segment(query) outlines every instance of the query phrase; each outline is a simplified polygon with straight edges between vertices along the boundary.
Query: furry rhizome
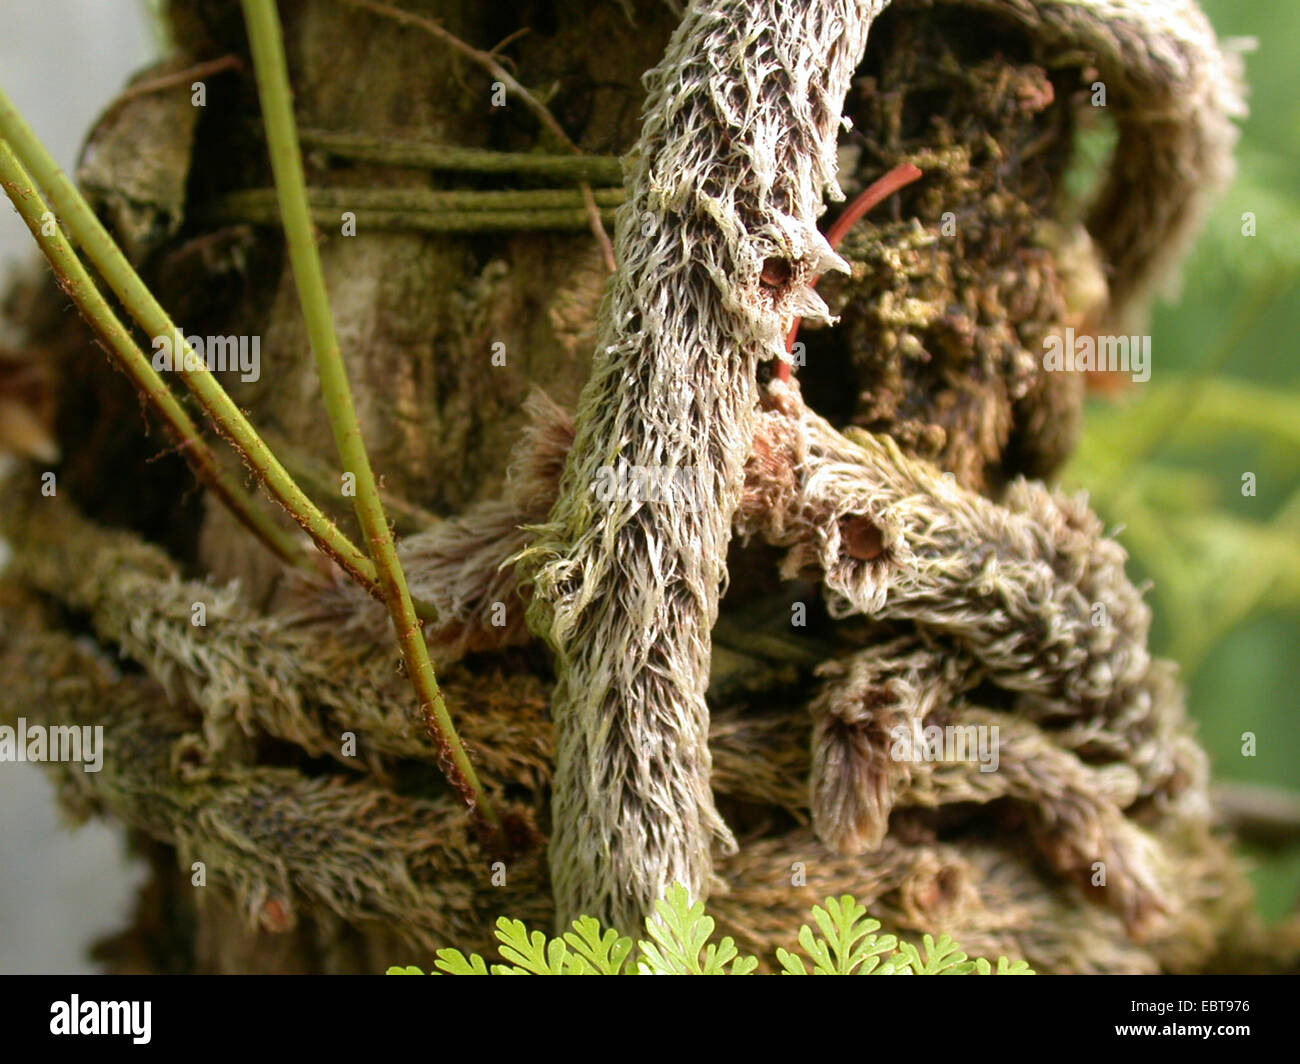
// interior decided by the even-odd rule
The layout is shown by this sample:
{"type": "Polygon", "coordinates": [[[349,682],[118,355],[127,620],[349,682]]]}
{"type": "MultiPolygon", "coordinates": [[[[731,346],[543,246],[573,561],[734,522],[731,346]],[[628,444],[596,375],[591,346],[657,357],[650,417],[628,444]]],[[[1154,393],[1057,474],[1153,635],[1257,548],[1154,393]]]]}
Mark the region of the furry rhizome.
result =
{"type": "Polygon", "coordinates": [[[807,282],[829,268],[844,268],[816,227],[826,193],[841,197],[835,181],[837,135],[845,93],[883,0],[821,0],[792,4],[772,0],[693,3],[657,68],[649,73],[643,133],[628,162],[628,197],[616,221],[617,270],[603,308],[599,347],[576,416],[576,434],[555,507],[528,556],[535,569],[529,624],[555,651],[558,679],[552,708],[558,740],[550,859],[559,921],[589,913],[618,926],[636,926],[670,884],[681,881],[697,896],[708,890],[712,837],[732,845],[711,795],[707,705],[711,631],[726,578],[725,559],[759,405],[757,366],[782,355],[784,335],[794,315],[825,315],[825,306],[807,282]],[[652,500],[622,490],[606,502],[593,488],[610,471],[656,470],[687,486],[680,498],[652,500]]]}
{"type": "MultiPolygon", "coordinates": [[[[896,0],[875,27],[855,100],[860,162],[842,177],[848,191],[907,159],[927,173],[844,246],[856,276],[821,288],[844,325],[808,335],[845,343],[874,400],[897,383],[904,406],[845,416],[871,432],[837,431],[790,390],[768,389],[732,530],[749,533],[759,554],[732,552],[733,583],[714,639],[710,732],[713,790],[743,846],[715,863],[728,889],[710,901],[722,927],[748,950],[768,954],[817,898],[852,891],[898,931],[950,930],[979,951],[1024,954],[1045,971],[1143,972],[1210,968],[1248,902],[1244,881],[1213,826],[1206,771],[1168,665],[1146,658],[1147,611],[1122,572],[1123,553],[1081,503],[998,475],[1047,473],[1008,460],[1004,436],[976,436],[944,413],[957,378],[1004,387],[1004,361],[1029,358],[1062,303],[1035,297],[1019,257],[1109,272],[1112,307],[1145,288],[1228,168],[1237,80],[1194,4],[896,0]],[[1094,61],[1122,130],[1114,209],[1096,211],[1078,240],[1028,247],[1034,218],[1058,220],[1053,205],[1026,193],[1026,148],[1066,154],[1071,126],[1038,121],[1094,80],[1094,61]],[[999,771],[964,762],[897,763],[887,750],[895,721],[1000,727],[999,771]],[[790,584],[775,588],[779,570],[797,572],[811,613],[820,589],[829,605],[811,640],[818,677],[763,660],[774,642],[789,643],[790,584]],[[775,641],[748,621],[746,585],[777,600],[785,635],[775,641]],[[963,92],[926,45],[939,38],[956,57],[997,56],[964,68],[989,91],[963,92]],[[972,334],[940,321],[949,305],[980,312],[972,334]],[[954,245],[941,244],[941,212],[960,212],[954,245]],[[945,429],[947,446],[921,447],[930,425],[945,429]],[[936,381],[930,356],[947,358],[951,375],[936,381]],[[1044,104],[1043,71],[1051,71],[1057,103],[1044,104]],[[1092,626],[1092,604],[1104,603],[1110,626],[1092,626]]],[[[541,926],[553,916],[546,874],[529,860],[512,860],[508,884],[487,886],[483,860],[454,796],[416,796],[395,787],[386,770],[419,771],[433,758],[391,659],[384,611],[348,586],[312,588],[289,609],[252,610],[246,593],[184,579],[170,560],[115,531],[96,484],[111,485],[112,506],[134,505],[98,458],[72,495],[95,523],[70,519],[63,472],[59,498],[0,510],[16,559],[7,574],[58,604],[47,618],[0,632],[14,686],[0,703],[0,716],[106,724],[105,771],[64,774],[121,821],[205,858],[214,891],[257,919],[328,913],[338,926],[389,926],[422,950],[475,942],[502,911],[541,926]],[[220,766],[252,736],[276,749],[274,765],[220,766]],[[292,747],[356,777],[320,786],[321,762],[289,771],[278,755],[292,747]],[[92,649],[59,611],[88,618],[106,652],[92,649]],[[151,676],[119,676],[100,663],[128,656],[151,676]],[[193,601],[209,602],[208,627],[196,635],[189,613],[193,601]],[[363,758],[341,754],[338,735],[363,735],[363,758]]],[[[519,591],[509,564],[549,515],[574,432],[566,413],[537,400],[506,493],[460,511],[402,544],[414,590],[437,607],[441,677],[487,778],[536,803],[550,789],[555,759],[545,671],[534,654],[479,655],[460,668],[445,659],[528,641],[515,609],[499,628],[494,609],[519,591]]],[[[572,335],[585,335],[596,298],[559,274],[572,335]]],[[[799,277],[774,256],[757,271],[762,295],[799,277]]],[[[798,372],[814,409],[828,414],[813,384],[827,369],[820,351],[798,372]]],[[[479,304],[502,320],[522,306],[485,287],[479,304]]],[[[1024,425],[1015,411],[1015,432],[1041,442],[1052,416],[1024,425]]],[[[598,796],[604,810],[625,796],[635,813],[646,805],[631,788],[598,796]]],[[[442,477],[473,482],[475,450],[442,477]]],[[[586,634],[618,652],[628,640],[587,625],[586,634]]],[[[691,214],[650,214],[675,226],[691,214]]],[[[83,380],[84,343],[72,356],[83,380]]],[[[560,395],[555,377],[530,373],[560,395]]]]}

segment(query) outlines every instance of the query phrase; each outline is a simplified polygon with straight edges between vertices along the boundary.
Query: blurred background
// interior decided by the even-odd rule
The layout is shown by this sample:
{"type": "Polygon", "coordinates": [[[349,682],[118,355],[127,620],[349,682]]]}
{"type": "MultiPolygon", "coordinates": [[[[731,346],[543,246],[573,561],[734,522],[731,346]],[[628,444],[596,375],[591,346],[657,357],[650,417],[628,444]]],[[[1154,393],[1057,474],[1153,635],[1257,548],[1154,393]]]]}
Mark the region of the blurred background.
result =
{"type": "MultiPolygon", "coordinates": [[[[1200,0],[1221,37],[1254,37],[1258,46],[1245,56],[1251,108],[1238,151],[1239,177],[1214,209],[1185,270],[1180,300],[1157,307],[1153,318],[1151,381],[1089,404],[1085,439],[1062,479],[1065,487],[1088,489],[1095,507],[1109,525],[1124,527],[1119,539],[1131,554],[1130,575],[1152,581],[1148,599],[1155,613],[1152,651],[1180,663],[1191,715],[1212,758],[1215,780],[1300,787],[1300,174],[1300,93],[1294,62],[1300,42],[1300,3],[1243,4],[1230,0],[1200,0]],[[1243,756],[1243,732],[1255,734],[1255,756],[1243,756]],[[1243,494],[1245,475],[1254,474],[1254,495],[1243,494]],[[1255,236],[1243,235],[1247,214],[1253,216],[1255,236]]],[[[1280,856],[1251,853],[1263,911],[1274,920],[1300,901],[1300,847],[1280,856]]]]}
{"type": "MultiPolygon", "coordinates": [[[[123,831],[95,820],[72,833],[61,825],[53,788],[40,768],[26,763],[1,763],[0,768],[0,973],[78,973],[98,970],[86,953],[91,942],[121,928],[128,918],[136,883],[145,879],[143,870],[127,861],[123,831]]],[[[128,76],[162,52],[151,9],[139,0],[3,0],[0,4],[0,83],[64,169],[74,167],[83,138],[107,103],[120,92],[128,76]]],[[[0,200],[0,285],[10,269],[36,261],[31,236],[5,196],[0,200]]]]}
{"type": "MultiPolygon", "coordinates": [[[[1300,792],[1300,250],[1300,94],[1294,63],[1300,43],[1300,3],[1242,4],[1235,0],[1201,0],[1222,37],[1257,37],[1258,48],[1246,56],[1252,103],[1239,151],[1239,178],[1217,205],[1186,270],[1181,301],[1156,308],[1150,382],[1090,400],[1086,437],[1061,482],[1090,492],[1094,505],[1132,555],[1131,573],[1152,583],[1147,597],[1156,612],[1152,651],[1180,662],[1192,713],[1221,782],[1285,786],[1300,792]],[[1243,756],[1243,733],[1255,735],[1254,756],[1243,756]],[[1253,215],[1255,236],[1243,235],[1245,214],[1253,215]],[[1254,492],[1242,492],[1247,473],[1254,492]]],[[[0,763],[0,973],[94,972],[87,946],[126,921],[135,884],[144,874],[128,861],[119,830],[94,822],[73,833],[60,829],[52,789],[39,769],[26,764],[0,763]]],[[[0,5],[0,75],[4,87],[64,167],[73,168],[82,137],[130,74],[162,52],[151,0],[5,0],[0,5]]],[[[1264,914],[1272,920],[1291,910],[1300,896],[1300,847],[1277,856],[1248,850],[1264,914]]],[[[8,206],[0,211],[0,268],[6,270],[34,255],[26,229],[8,206]]]]}

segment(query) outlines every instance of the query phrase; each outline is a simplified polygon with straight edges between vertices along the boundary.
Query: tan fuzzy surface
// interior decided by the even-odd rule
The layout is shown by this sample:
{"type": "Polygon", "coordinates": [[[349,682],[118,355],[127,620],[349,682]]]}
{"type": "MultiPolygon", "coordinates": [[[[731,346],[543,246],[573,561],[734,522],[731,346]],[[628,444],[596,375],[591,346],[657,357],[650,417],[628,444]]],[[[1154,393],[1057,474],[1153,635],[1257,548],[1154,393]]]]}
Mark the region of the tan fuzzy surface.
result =
{"type": "MultiPolygon", "coordinates": [[[[951,933],[971,955],[1023,957],[1041,972],[1156,973],[1249,967],[1263,953],[1248,882],[1210,801],[1209,773],[1173,666],[1150,653],[1151,612],[1126,571],[1127,554],[1087,504],[1049,484],[1080,426],[1082,379],[1041,368],[1042,338],[1067,325],[1128,328],[1171,276],[1211,197],[1228,180],[1243,97],[1238,59],[1186,0],[698,0],[659,42],[624,143],[626,188],[614,235],[619,267],[602,295],[599,255],[576,244],[554,259],[558,280],[546,291],[547,249],[479,264],[455,295],[458,316],[388,337],[396,351],[465,334],[429,380],[403,374],[399,418],[382,388],[369,395],[385,438],[425,445],[422,396],[455,386],[491,395],[481,409],[461,396],[421,460],[387,486],[419,521],[398,546],[414,594],[437,615],[425,628],[447,704],[489,789],[528,837],[511,852],[487,852],[441,778],[383,609],[327,566],[288,573],[245,550],[222,517],[148,536],[127,485],[108,484],[87,445],[74,447],[56,499],[41,496],[33,469],[8,481],[0,531],[14,551],[0,584],[0,722],[103,723],[107,745],[101,774],[50,765],[65,809],[116,818],[181,870],[204,861],[212,892],[180,891],[187,916],[229,910],[225,956],[239,968],[239,939],[298,943],[320,970],[428,961],[436,948],[488,949],[492,921],[503,913],[543,930],[585,912],[631,932],[670,882],[684,881],[743,950],[770,959],[826,895],[853,894],[894,933],[951,933]],[[1092,79],[1105,81],[1120,143],[1087,216],[1064,215],[1059,194],[1082,100],[1092,79]],[[824,208],[905,161],[926,173],[832,250],[819,229],[824,208]],[[899,755],[899,732],[996,737],[996,763],[899,755]],[[631,470],[668,471],[679,494],[645,499],[626,489],[631,470]],[[773,378],[796,316],[810,357],[789,382],[773,378]],[[565,372],[518,370],[547,344],[552,332],[565,372]],[[513,376],[473,361],[500,333],[513,376]]],[[[133,455],[157,450],[120,407],[78,394],[62,418],[130,428],[133,455]]],[[[339,283],[357,338],[374,331],[370,296],[339,283]]],[[[392,351],[367,354],[387,383],[392,351]]]]}

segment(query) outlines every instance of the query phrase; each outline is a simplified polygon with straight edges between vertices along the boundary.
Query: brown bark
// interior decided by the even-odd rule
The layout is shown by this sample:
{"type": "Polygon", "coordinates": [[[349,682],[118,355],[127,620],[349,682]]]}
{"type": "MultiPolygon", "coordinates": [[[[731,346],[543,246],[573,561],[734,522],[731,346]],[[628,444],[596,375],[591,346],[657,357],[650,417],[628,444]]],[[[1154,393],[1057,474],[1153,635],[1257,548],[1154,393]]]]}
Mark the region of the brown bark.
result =
{"type": "MultiPolygon", "coordinates": [[[[811,404],[831,419],[893,434],[905,449],[955,472],[963,484],[994,494],[1017,472],[1043,477],[1067,454],[1079,417],[1080,381],[1046,376],[1025,360],[1047,329],[1079,311],[1054,251],[1032,244],[1053,216],[1073,129],[1069,103],[1078,70],[1045,68],[1031,43],[1002,26],[971,27],[919,3],[899,3],[881,20],[852,100],[858,132],[846,141],[857,152],[843,182],[850,195],[899,162],[919,159],[928,177],[862,226],[844,250],[856,273],[822,289],[843,323],[833,331],[807,331],[808,363],[797,372],[811,404]],[[916,242],[916,225],[937,226],[946,210],[961,210],[970,240],[955,248],[916,242]],[[1023,167],[999,166],[999,159],[1033,156],[1023,167]],[[911,305],[912,321],[887,311],[911,305]]],[[[320,249],[364,433],[386,490],[417,508],[448,515],[500,494],[510,450],[524,427],[523,399],[534,384],[570,410],[587,375],[606,268],[590,231],[495,234],[373,232],[359,211],[356,237],[322,227],[320,249]],[[504,344],[506,365],[493,365],[494,344],[504,344]]],[[[262,380],[229,387],[255,424],[297,457],[338,473],[312,360],[278,229],[197,222],[223,193],[271,184],[236,0],[172,0],[171,11],[184,64],[237,54],[244,70],[210,77],[185,183],[185,224],[140,249],[146,276],[187,333],[261,336],[262,380]]],[[[240,580],[250,607],[284,598],[277,566],[226,514],[194,496],[179,458],[153,460],[160,446],[124,381],[87,353],[86,335],[48,291],[13,309],[58,368],[63,486],[93,521],[127,527],[160,544],[194,576],[240,580]]],[[[518,100],[493,108],[490,77],[428,36],[337,0],[283,0],[281,7],[300,127],[522,152],[548,141],[518,100]]],[[[638,136],[642,73],[659,58],[676,19],[663,2],[488,5],[462,0],[400,0],[482,49],[526,26],[530,32],[507,48],[525,86],[556,86],[549,108],[584,152],[624,153],[638,136]]],[[[149,842],[158,872],[141,903],[148,918],[110,954],[118,966],[227,971],[352,971],[425,960],[382,926],[348,921],[300,899],[294,926],[278,926],[274,905],[256,923],[216,890],[194,891],[169,850],[149,842]]],[[[903,927],[933,926],[960,911],[978,885],[986,911],[1005,898],[1009,921],[1044,922],[1045,956],[1071,955],[1056,939],[1109,937],[1114,970],[1148,970],[1158,962],[1081,899],[1036,876],[1029,859],[1009,871],[991,845],[946,848],[966,816],[912,809],[895,819],[896,841],[858,874],[864,899],[885,882],[873,912],[903,927]],[[919,858],[906,852],[913,840],[935,843],[919,858]]],[[[755,717],[807,701],[815,683],[810,671],[864,626],[831,626],[811,585],[779,583],[772,549],[733,546],[732,582],[715,639],[714,704],[742,706],[755,717]],[[812,614],[806,638],[790,638],[790,601],[804,600],[812,614]]],[[[826,856],[792,887],[788,869],[814,851],[803,808],[722,795],[719,806],[742,840],[741,856],[721,869],[733,892],[717,896],[719,922],[749,950],[793,939],[797,912],[854,877],[854,861],[826,856]]],[[[307,153],[308,184],[365,189],[510,187],[508,178],[444,174],[307,153]]],[[[506,897],[480,880],[448,889],[468,909],[499,910],[498,897],[544,899],[547,887],[535,863],[506,897]]],[[[328,771],[288,745],[253,732],[226,754],[253,764],[297,765],[307,774],[328,771]]],[[[531,648],[471,659],[466,668],[550,681],[544,656],[531,648]]],[[[999,924],[971,925],[967,949],[1033,953],[1035,932],[999,924]]],[[[118,132],[143,159],[157,148],[128,120],[135,100],[118,117],[118,132]]],[[[334,495],[313,495],[357,534],[336,479],[334,495]]],[[[547,802],[541,789],[513,794],[545,823],[547,802]]],[[[1207,941],[1171,963],[1201,966],[1215,948],[1207,941]]],[[[480,707],[452,702],[452,714],[469,719],[480,707]]]]}

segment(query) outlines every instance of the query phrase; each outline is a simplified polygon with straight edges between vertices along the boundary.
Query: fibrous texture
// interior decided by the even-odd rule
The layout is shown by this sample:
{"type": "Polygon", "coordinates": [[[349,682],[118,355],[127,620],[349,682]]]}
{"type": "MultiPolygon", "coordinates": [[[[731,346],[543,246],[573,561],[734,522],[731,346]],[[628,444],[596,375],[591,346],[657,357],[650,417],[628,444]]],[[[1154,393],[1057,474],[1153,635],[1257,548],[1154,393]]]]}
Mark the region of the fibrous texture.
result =
{"type": "MultiPolygon", "coordinates": [[[[818,834],[833,850],[850,856],[880,850],[894,809],[1011,801],[1049,864],[1121,915],[1134,933],[1146,933],[1193,902],[1173,879],[1157,834],[1204,822],[1207,766],[1189,731],[1171,667],[1146,653],[1150,613],[1124,572],[1125,553],[1079,499],[1056,494],[1033,482],[1016,481],[997,503],[959,485],[927,463],[904,455],[890,439],[862,432],[842,435],[804,405],[795,386],[773,381],[766,388],[767,406],[758,416],[735,528],[786,550],[781,573],[790,579],[814,574],[824,586],[830,616],[909,626],[915,634],[883,639],[819,669],[824,685],[813,702],[809,802],[818,834]],[[931,760],[897,756],[897,727],[913,732],[936,725],[992,735],[998,762],[983,769],[970,758],[931,760]],[[979,701],[989,688],[999,691],[997,709],[979,701]]],[[[565,428],[561,423],[533,435],[556,440],[565,428]]]]}
{"type": "Polygon", "coordinates": [[[808,281],[839,262],[815,226],[826,192],[835,193],[835,149],[844,95],[882,0],[831,0],[794,4],[766,0],[717,0],[692,4],[659,66],[649,73],[643,133],[631,157],[616,239],[619,267],[607,296],[596,358],[576,416],[576,437],[553,512],[529,556],[536,569],[529,623],[555,650],[558,679],[552,708],[558,737],[551,846],[552,873],[561,920],[585,913],[633,927],[669,885],[679,880],[699,896],[708,888],[712,836],[732,844],[710,794],[705,693],[718,597],[726,581],[725,557],[758,407],[757,365],[780,356],[791,316],[825,314],[808,281]],[[652,470],[685,488],[674,497],[652,499],[632,490],[596,495],[602,472],[630,470],[652,470]]]}
{"type": "MultiPolygon", "coordinates": [[[[228,719],[220,703],[204,698],[214,655],[249,682],[246,725],[318,753],[338,752],[339,736],[355,728],[364,750],[433,764],[437,753],[399,711],[404,689],[389,664],[327,623],[302,629],[226,615],[210,634],[222,650],[185,647],[183,604],[214,589],[179,581],[168,566],[126,582],[88,580],[58,562],[72,549],[91,568],[120,572],[155,553],[131,537],[82,526],[65,507],[15,559],[16,573],[63,604],[85,611],[106,642],[122,616],[133,615],[158,643],[150,655],[125,632],[122,644],[156,676],[186,680],[169,695],[153,678],[120,675],[88,641],[45,630],[53,614],[28,608],[21,625],[0,625],[1,662],[16,681],[0,692],[0,722],[104,724],[107,747],[103,772],[87,775],[76,764],[56,766],[64,803],[83,814],[94,807],[183,850],[206,867],[210,885],[231,895],[252,924],[277,932],[318,905],[368,926],[383,924],[424,950],[450,944],[478,947],[501,908],[537,925],[552,913],[544,870],[516,859],[504,887],[486,888],[486,867],[452,798],[428,800],[396,794],[371,772],[329,781],[291,769],[265,769],[217,758],[194,736],[207,721],[228,719]]],[[[1008,800],[1027,815],[1037,847],[1020,845],[1016,829],[990,840],[935,841],[907,830],[886,834],[868,855],[841,852],[800,827],[750,843],[717,867],[730,889],[711,903],[724,931],[759,953],[787,937],[800,908],[827,894],[853,890],[894,928],[960,930],[997,952],[1016,948],[1053,971],[1152,972],[1164,967],[1197,969],[1225,929],[1215,922],[1241,904],[1244,888],[1202,811],[1174,802],[1147,823],[1120,814],[1138,785],[1124,764],[1126,734],[1111,735],[1108,766],[1085,764],[1086,742],[1065,740],[1021,717],[985,710],[959,699],[938,711],[966,724],[1002,727],[999,771],[987,775],[964,763],[913,764],[890,796],[899,810],[987,805],[1008,800]],[[1078,853],[1113,861],[1135,854],[1178,865],[1169,924],[1139,947],[1107,905],[1080,905],[1062,876],[1078,853]],[[1044,870],[1043,853],[1059,871],[1044,870]]],[[[467,731],[490,778],[543,794],[549,781],[553,750],[544,686],[538,678],[494,676],[445,672],[446,694],[466,710],[467,731]]],[[[747,803],[798,812],[807,806],[807,711],[797,705],[775,713],[721,705],[711,721],[717,792],[747,803]]],[[[908,661],[917,675],[938,670],[925,641],[909,637],[881,643],[822,670],[826,686],[812,713],[860,714],[876,681],[908,661]]],[[[1176,726],[1182,708],[1173,690],[1157,709],[1176,726]]],[[[14,616],[13,584],[0,583],[9,618],[14,616]]],[[[1203,793],[1203,772],[1189,782],[1191,794],[1203,793]]]]}
{"type": "Polygon", "coordinates": [[[862,852],[880,845],[894,797],[913,783],[914,765],[894,752],[893,729],[936,722],[970,723],[960,697],[985,681],[1006,692],[1019,714],[1010,733],[1024,735],[1023,719],[1069,725],[1054,741],[1108,764],[1109,774],[1080,786],[1087,772],[1074,758],[1045,759],[1049,738],[1021,740],[1021,755],[993,768],[1000,794],[1030,795],[1054,831],[1049,851],[1062,871],[1081,876],[1097,861],[1107,867],[1111,889],[1103,896],[1137,928],[1168,905],[1155,848],[1122,817],[1122,810],[1154,795],[1169,800],[1205,786],[1204,758],[1181,724],[1181,706],[1163,665],[1151,661],[1146,650],[1150,613],[1124,572],[1125,555],[1083,503],[1024,480],[1013,483],[1000,504],[960,487],[926,463],[904,456],[890,439],[859,431],[846,438],[806,407],[790,385],[771,383],[772,410],[762,413],[755,447],[763,472],[746,495],[737,527],[787,549],[782,571],[789,577],[810,571],[821,575],[831,616],[910,622],[926,638],[914,644],[886,644],[861,652],[847,668],[839,665],[814,709],[813,821],[824,839],[844,852],[862,852]],[[1039,749],[1037,776],[1023,754],[1025,741],[1039,749]]]}
{"type": "MultiPolygon", "coordinates": [[[[822,311],[805,282],[832,259],[812,226],[830,179],[839,99],[878,3],[697,4],[651,78],[647,117],[618,234],[622,267],[607,300],[594,375],[575,418],[537,394],[504,491],[431,526],[401,545],[414,592],[439,612],[429,631],[445,693],[485,779],[543,831],[554,798],[553,883],[535,854],[513,854],[501,886],[455,801],[438,790],[436,756],[409,701],[383,608],[335,577],[289,579],[265,611],[244,585],[192,579],[158,546],[104,527],[128,520],[61,476],[57,500],[15,483],[0,518],[15,555],[0,585],[0,719],[105,724],[104,771],[51,765],[67,806],[103,810],[198,861],[254,927],[286,937],[295,918],[388,928],[419,948],[481,948],[502,911],[536,924],[584,909],[626,929],[671,878],[704,891],[720,803],[742,844],[716,861],[712,912],[745,950],[769,954],[816,900],[849,892],[898,933],[949,932],[977,953],[1025,956],[1040,971],[1154,972],[1210,969],[1248,910],[1247,888],[1209,809],[1206,760],[1192,739],[1172,666],[1148,656],[1148,609],[1124,572],[1125,554],[1083,502],[1015,477],[1017,434],[1059,459],[1069,444],[1042,447],[1058,411],[1078,404],[1078,379],[1033,373],[1033,345],[1073,307],[1057,282],[1080,262],[1111,285],[1102,307],[1126,314],[1226,173],[1239,95],[1234,72],[1190,4],[894,0],[855,85],[859,185],[909,159],[927,175],[841,247],[855,274],[822,288],[849,326],[828,334],[858,357],[894,342],[858,383],[873,392],[863,431],[834,428],[812,397],[814,376],[849,394],[833,363],[800,367],[797,385],[758,383],[791,314],[822,311]],[[1058,226],[1053,205],[1085,69],[1097,66],[1122,130],[1110,184],[1126,191],[1083,226],[1058,226]],[[896,755],[898,730],[995,737],[996,762],[896,755]],[[555,647],[560,684],[551,703],[545,666],[520,618],[531,600],[531,625],[555,647]],[[1070,394],[1026,419],[1019,396],[1045,383],[1070,394]],[[997,46],[963,67],[982,42],[953,13],[995,27],[997,46]],[[643,498],[629,468],[690,495],[643,498]],[[807,635],[790,625],[793,596],[818,617],[807,635]],[[739,565],[718,615],[728,540],[739,565]],[[1037,242],[1043,226],[1072,229],[1070,240],[1037,242]],[[121,676],[108,660],[114,650],[142,668],[121,676]],[[944,244],[939,218],[957,212],[957,236],[944,244]]],[[[568,346],[592,334],[594,295],[562,279],[568,346]]],[[[524,313],[493,299],[494,315],[524,313]]]]}
{"type": "Polygon", "coordinates": [[[1089,229],[1111,271],[1109,326],[1123,332],[1143,312],[1162,284],[1168,283],[1200,227],[1209,204],[1236,173],[1233,152],[1239,135],[1234,121],[1245,114],[1241,60],[1236,52],[1223,47],[1196,0],[951,0],[956,4],[1007,18],[1048,47],[1079,49],[1092,57],[1119,130],[1104,190],[1092,207],[1089,229]]]}
{"type": "MultiPolygon", "coordinates": [[[[210,764],[228,761],[239,737],[264,733],[357,771],[383,774],[395,758],[433,762],[436,755],[391,653],[376,653],[385,635],[369,636],[369,623],[349,629],[332,609],[319,609],[321,602],[351,610],[350,619],[383,619],[382,608],[366,595],[337,602],[335,587],[303,589],[298,609],[265,616],[241,607],[238,586],[184,580],[166,554],[128,534],[108,531],[88,522],[71,506],[56,500],[45,505],[10,507],[0,531],[23,542],[9,571],[65,608],[85,615],[97,638],[143,666],[167,696],[188,708],[191,756],[210,764]],[[198,630],[192,622],[196,602],[206,604],[205,624],[198,630]],[[355,752],[347,752],[343,738],[356,736],[355,752]]],[[[554,749],[548,720],[549,694],[541,676],[482,667],[464,668],[447,662],[439,674],[448,699],[467,710],[464,731],[476,762],[491,779],[525,787],[540,796],[551,783],[554,749]]],[[[759,802],[801,804],[808,759],[797,747],[759,764],[759,754],[798,732],[805,716],[801,706],[756,718],[731,707],[712,717],[715,781],[720,792],[759,802]]],[[[509,629],[450,621],[437,631],[445,654],[493,634],[505,646],[516,638],[509,629]]],[[[49,698],[47,692],[10,687],[15,712],[49,698]]],[[[483,544],[502,563],[514,542],[512,531],[483,544]]],[[[438,532],[422,537],[430,557],[442,555],[438,532]]],[[[550,404],[538,404],[534,410],[556,415],[558,432],[569,419],[550,404]]],[[[533,483],[554,498],[558,473],[533,483]]],[[[447,541],[458,539],[463,530],[448,522],[440,527],[447,541]]],[[[490,587],[492,569],[479,575],[490,587]]],[[[513,566],[503,570],[514,581],[513,566]]]]}
{"type": "Polygon", "coordinates": [[[436,607],[438,620],[432,629],[432,650],[437,654],[457,656],[471,650],[526,642],[530,639],[517,593],[518,579],[514,568],[503,561],[524,549],[534,538],[527,528],[545,521],[555,501],[555,489],[573,441],[573,417],[536,389],[523,404],[530,418],[516,451],[501,500],[489,500],[431,529],[406,539],[401,546],[402,561],[412,574],[412,593],[436,607]]]}

